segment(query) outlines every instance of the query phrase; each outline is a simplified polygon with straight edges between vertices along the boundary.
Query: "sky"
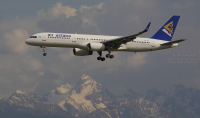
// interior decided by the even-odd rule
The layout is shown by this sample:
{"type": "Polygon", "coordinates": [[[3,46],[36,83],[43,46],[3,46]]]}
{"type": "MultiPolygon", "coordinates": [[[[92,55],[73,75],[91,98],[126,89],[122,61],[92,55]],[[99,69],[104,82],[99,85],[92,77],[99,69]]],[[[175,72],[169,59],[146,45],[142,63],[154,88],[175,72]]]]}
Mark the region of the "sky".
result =
{"type": "MultiPolygon", "coordinates": [[[[33,1],[29,0],[24,0],[12,1],[2,0],[0,6],[0,83],[0,98],[8,96],[16,90],[21,90],[29,92],[34,92],[40,94],[45,94],[59,86],[68,83],[75,86],[77,80],[84,74],[88,75],[117,95],[119,95],[126,91],[127,88],[131,88],[136,92],[144,93],[151,89],[156,89],[164,91],[177,84],[182,84],[187,87],[191,87],[200,89],[200,79],[199,44],[200,26],[199,22],[200,16],[199,12],[200,0],[170,0],[166,1],[150,0],[87,0],[81,1],[75,0],[71,1],[65,0],[46,0],[42,2],[38,0],[33,1]],[[173,15],[180,15],[181,17],[178,26],[174,35],[173,40],[184,39],[189,39],[181,43],[178,47],[170,49],[151,52],[139,52],[135,54],[134,52],[112,52],[115,56],[114,60],[108,59],[104,62],[100,62],[95,59],[99,55],[95,52],[92,56],[78,57],[73,55],[72,49],[66,48],[46,48],[48,55],[45,57],[42,56],[42,48],[26,45],[24,41],[30,36],[36,33],[43,32],[77,33],[86,34],[104,35],[125,36],[135,34],[143,30],[148,23],[152,22],[149,32],[140,36],[145,37],[150,37],[173,15]]],[[[104,55],[108,52],[103,52],[104,55]]]]}

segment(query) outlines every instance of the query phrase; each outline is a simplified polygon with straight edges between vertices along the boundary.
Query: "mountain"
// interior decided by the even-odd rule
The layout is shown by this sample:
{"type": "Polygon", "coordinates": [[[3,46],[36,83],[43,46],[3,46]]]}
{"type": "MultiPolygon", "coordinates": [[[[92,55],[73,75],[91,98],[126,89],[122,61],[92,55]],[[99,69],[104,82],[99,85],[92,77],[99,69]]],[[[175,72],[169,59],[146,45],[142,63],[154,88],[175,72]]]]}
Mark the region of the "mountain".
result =
{"type": "Polygon", "coordinates": [[[1,109],[0,113],[0,117],[14,118],[19,118],[27,116],[27,117],[36,118],[40,117],[45,118],[51,118],[56,117],[60,118],[69,117],[73,117],[70,112],[65,111],[55,104],[45,104],[38,101],[34,99],[33,95],[29,93],[23,92],[19,90],[16,91],[16,92],[12,94],[9,98],[0,100],[0,105],[1,109]]]}
{"type": "Polygon", "coordinates": [[[120,103],[121,111],[120,109],[121,115],[121,117],[124,118],[138,118],[142,117],[155,118],[168,118],[170,115],[170,111],[167,109],[161,106],[157,105],[157,104],[139,97],[133,94],[130,95],[130,96],[126,98],[123,102],[120,103]]]}
{"type": "Polygon", "coordinates": [[[15,118],[17,117],[22,118],[28,117],[33,118],[54,118],[52,117],[61,118],[72,117],[83,118],[146,118],[200,118],[200,90],[192,88],[187,88],[182,85],[176,85],[172,88],[165,92],[161,92],[155,89],[149,90],[144,99],[141,94],[135,93],[132,89],[127,89],[127,92],[122,96],[115,96],[99,83],[87,75],[83,75],[77,82],[75,86],[72,86],[67,83],[56,88],[43,96],[39,96],[34,93],[29,93],[18,90],[13,93],[9,98],[5,98],[0,100],[0,117],[15,118]]]}
{"type": "Polygon", "coordinates": [[[72,88],[69,92],[68,96],[62,101],[58,104],[65,110],[71,110],[71,112],[76,111],[80,112],[78,113],[80,114],[75,114],[82,116],[90,113],[99,109],[103,109],[107,107],[108,105],[110,106],[116,104],[117,102],[114,95],[112,94],[105,88],[99,83],[97,82],[93,79],[86,75],[83,75],[77,83],[74,88],[72,88]]]}
{"type": "Polygon", "coordinates": [[[199,118],[200,116],[200,90],[198,89],[191,88],[187,88],[182,85],[175,85],[173,88],[165,92],[161,92],[157,90],[149,90],[149,91],[146,96],[145,99],[153,102],[167,109],[169,109],[172,115],[171,117],[175,118],[177,115],[181,117],[182,118],[199,118]]]}
{"type": "Polygon", "coordinates": [[[45,95],[43,96],[38,96],[37,94],[33,94],[35,99],[36,99],[41,102],[48,103],[54,103],[60,106],[63,110],[68,111],[77,117],[82,117],[91,113],[94,111],[107,108],[107,106],[113,106],[119,103],[118,102],[116,99],[116,96],[115,96],[111,93],[104,87],[93,79],[87,75],[83,74],[81,77],[77,82],[75,86],[73,87],[67,83],[64,85],[62,85],[51,91],[45,95]]]}
{"type": "Polygon", "coordinates": [[[69,92],[72,88],[72,86],[67,83],[64,85],[60,85],[62,86],[58,87],[55,89],[51,91],[45,95],[43,96],[39,96],[39,100],[43,102],[50,103],[54,103],[58,104],[66,98],[69,94],[69,92]]]}
{"type": "MultiPolygon", "coordinates": [[[[109,92],[107,89],[93,79],[87,75],[83,75],[77,82],[77,84],[67,92],[66,98],[62,101],[60,101],[59,106],[64,110],[68,111],[72,113],[76,113],[75,116],[91,118],[96,117],[96,118],[103,117],[109,117],[107,118],[114,117],[112,118],[119,117],[128,117],[126,118],[133,117],[139,117],[143,116],[148,117],[166,117],[170,114],[168,110],[151,102],[139,97],[135,93],[131,92],[127,94],[125,99],[121,101],[117,100],[119,98],[118,97],[109,92]],[[162,110],[162,115],[161,113],[162,110]]],[[[58,94],[61,95],[63,94],[58,94]]]]}

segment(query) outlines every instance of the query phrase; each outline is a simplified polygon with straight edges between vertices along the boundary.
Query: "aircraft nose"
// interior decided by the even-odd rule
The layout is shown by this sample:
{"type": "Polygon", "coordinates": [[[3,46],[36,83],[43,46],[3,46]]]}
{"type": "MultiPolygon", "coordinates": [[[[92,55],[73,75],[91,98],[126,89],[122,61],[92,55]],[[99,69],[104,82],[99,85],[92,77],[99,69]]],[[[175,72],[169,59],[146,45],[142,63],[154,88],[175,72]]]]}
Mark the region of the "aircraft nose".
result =
{"type": "Polygon", "coordinates": [[[25,42],[27,44],[29,44],[29,40],[31,39],[26,39],[25,42]]]}

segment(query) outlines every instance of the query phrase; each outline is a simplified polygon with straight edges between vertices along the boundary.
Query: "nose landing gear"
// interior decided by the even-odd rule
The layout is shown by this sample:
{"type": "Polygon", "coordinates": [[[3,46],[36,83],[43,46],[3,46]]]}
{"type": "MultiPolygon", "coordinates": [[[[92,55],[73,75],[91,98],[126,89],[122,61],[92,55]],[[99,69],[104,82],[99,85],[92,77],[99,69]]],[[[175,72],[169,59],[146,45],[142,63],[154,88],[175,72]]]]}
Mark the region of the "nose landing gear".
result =
{"type": "Polygon", "coordinates": [[[46,49],[46,47],[41,46],[42,49],[43,47],[43,56],[47,56],[46,49]]]}
{"type": "Polygon", "coordinates": [[[46,56],[47,54],[48,53],[43,53],[43,56],[46,56]]]}

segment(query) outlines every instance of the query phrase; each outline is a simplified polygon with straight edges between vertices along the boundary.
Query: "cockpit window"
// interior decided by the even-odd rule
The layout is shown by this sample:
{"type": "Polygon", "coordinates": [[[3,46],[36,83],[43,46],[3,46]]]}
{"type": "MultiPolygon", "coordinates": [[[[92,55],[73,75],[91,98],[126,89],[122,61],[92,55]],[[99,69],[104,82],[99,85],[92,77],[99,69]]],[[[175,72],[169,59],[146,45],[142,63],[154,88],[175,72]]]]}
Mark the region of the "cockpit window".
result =
{"type": "Polygon", "coordinates": [[[29,38],[37,38],[37,36],[32,36],[29,38]]]}

